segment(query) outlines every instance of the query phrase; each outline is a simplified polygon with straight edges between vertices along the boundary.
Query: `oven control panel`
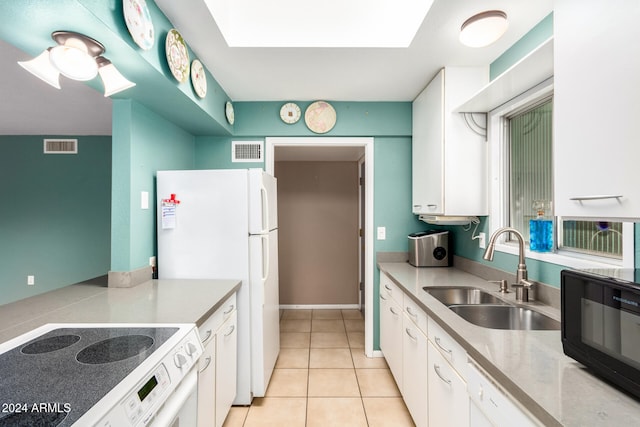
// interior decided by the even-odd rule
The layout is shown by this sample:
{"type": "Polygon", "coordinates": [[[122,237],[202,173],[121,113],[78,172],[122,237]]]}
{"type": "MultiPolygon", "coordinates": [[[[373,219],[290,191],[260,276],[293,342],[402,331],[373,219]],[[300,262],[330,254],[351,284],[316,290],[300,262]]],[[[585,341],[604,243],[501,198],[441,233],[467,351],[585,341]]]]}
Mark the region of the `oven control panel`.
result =
{"type": "Polygon", "coordinates": [[[186,376],[197,366],[197,361],[204,351],[195,327],[168,351],[164,351],[162,356],[146,374],[130,388],[123,398],[95,426],[100,427],[145,426],[151,422],[162,407],[170,401],[175,390],[186,376]]]}

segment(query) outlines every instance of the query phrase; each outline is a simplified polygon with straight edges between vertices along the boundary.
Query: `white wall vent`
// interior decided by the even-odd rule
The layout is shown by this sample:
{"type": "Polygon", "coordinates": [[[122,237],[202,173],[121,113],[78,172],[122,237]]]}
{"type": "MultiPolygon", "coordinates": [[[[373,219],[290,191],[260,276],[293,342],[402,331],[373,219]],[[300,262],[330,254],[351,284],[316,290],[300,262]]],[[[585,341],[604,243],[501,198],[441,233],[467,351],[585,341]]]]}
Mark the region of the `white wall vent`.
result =
{"type": "Polygon", "coordinates": [[[78,139],[44,139],[44,154],[77,154],[78,150],[78,139]]]}
{"type": "Polygon", "coordinates": [[[263,141],[232,141],[232,162],[264,162],[264,154],[263,141]]]}

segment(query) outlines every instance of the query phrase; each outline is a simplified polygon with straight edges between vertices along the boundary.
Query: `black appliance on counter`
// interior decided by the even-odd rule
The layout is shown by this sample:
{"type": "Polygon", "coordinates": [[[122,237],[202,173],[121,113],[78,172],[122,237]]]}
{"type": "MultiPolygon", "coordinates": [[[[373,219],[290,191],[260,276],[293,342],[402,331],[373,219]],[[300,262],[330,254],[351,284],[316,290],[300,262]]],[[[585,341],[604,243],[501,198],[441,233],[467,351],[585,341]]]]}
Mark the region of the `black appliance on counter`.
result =
{"type": "Polygon", "coordinates": [[[640,270],[628,269],[595,269],[593,270],[562,270],[561,275],[561,299],[562,343],[565,354],[585,365],[592,371],[640,399],[640,270]]]}

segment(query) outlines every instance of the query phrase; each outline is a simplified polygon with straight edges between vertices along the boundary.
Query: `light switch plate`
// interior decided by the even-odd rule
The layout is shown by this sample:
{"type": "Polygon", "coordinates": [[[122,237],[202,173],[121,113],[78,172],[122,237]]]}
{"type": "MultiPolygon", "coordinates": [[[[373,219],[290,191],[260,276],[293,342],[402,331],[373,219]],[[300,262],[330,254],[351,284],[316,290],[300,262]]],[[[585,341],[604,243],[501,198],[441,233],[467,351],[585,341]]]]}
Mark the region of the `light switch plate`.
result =
{"type": "Polygon", "coordinates": [[[377,240],[386,240],[386,227],[377,227],[377,240]]]}
{"type": "Polygon", "coordinates": [[[141,209],[149,209],[149,193],[146,191],[142,191],[141,194],[141,209]]]}

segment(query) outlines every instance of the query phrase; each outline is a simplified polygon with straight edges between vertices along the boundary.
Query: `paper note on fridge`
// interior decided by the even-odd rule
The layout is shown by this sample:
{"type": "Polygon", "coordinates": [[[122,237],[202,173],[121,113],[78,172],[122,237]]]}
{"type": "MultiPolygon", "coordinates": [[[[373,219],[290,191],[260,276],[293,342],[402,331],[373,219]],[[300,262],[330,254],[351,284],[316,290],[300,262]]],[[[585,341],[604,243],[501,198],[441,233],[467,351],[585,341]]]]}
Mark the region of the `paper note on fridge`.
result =
{"type": "Polygon", "coordinates": [[[163,201],[161,207],[161,225],[162,229],[174,229],[176,226],[176,203],[163,201]]]}

